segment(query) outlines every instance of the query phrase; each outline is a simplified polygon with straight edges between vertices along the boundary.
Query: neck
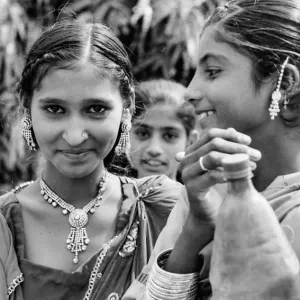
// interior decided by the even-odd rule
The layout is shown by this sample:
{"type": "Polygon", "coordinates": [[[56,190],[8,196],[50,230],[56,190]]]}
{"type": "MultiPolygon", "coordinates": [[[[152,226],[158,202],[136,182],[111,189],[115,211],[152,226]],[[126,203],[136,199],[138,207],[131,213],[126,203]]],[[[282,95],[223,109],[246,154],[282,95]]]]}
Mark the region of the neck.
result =
{"type": "Polygon", "coordinates": [[[96,168],[92,173],[85,177],[79,178],[74,178],[68,177],[62,174],[51,164],[47,162],[44,169],[42,174],[42,178],[45,182],[51,189],[54,192],[61,197],[64,201],[77,207],[82,207],[90,201],[97,195],[99,188],[99,183],[102,178],[105,174],[105,169],[103,164],[96,168]]]}
{"type": "Polygon", "coordinates": [[[267,135],[262,134],[258,137],[252,137],[252,142],[251,147],[255,148],[261,151],[262,155],[262,159],[258,162],[258,166],[254,173],[253,184],[258,191],[262,191],[266,189],[277,176],[300,172],[300,148],[299,133],[292,134],[292,133],[285,130],[281,131],[274,131],[273,129],[274,135],[267,135]],[[268,136],[268,140],[264,137],[268,136]]]}

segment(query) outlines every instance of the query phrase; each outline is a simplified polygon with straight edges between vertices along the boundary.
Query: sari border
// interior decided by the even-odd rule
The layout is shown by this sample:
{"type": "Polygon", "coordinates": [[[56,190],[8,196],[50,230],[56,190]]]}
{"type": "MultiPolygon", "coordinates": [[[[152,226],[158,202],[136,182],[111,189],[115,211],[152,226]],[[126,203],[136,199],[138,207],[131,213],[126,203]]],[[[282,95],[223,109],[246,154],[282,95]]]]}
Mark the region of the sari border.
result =
{"type": "Polygon", "coordinates": [[[24,280],[23,273],[22,273],[19,275],[14,279],[13,280],[9,285],[7,291],[7,295],[10,296],[15,290],[24,280]]]}

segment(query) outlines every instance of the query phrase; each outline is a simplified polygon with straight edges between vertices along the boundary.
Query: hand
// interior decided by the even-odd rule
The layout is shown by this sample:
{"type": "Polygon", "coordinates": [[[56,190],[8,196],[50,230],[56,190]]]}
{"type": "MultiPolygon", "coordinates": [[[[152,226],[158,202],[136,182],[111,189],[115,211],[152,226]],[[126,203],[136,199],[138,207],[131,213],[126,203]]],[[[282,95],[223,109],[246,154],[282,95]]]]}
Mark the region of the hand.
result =
{"type": "Polygon", "coordinates": [[[217,214],[220,204],[220,198],[216,192],[209,189],[217,184],[226,182],[222,166],[222,159],[229,155],[239,153],[246,153],[250,156],[252,169],[256,169],[256,162],[261,159],[261,153],[257,150],[250,147],[251,139],[248,135],[237,132],[234,128],[224,129],[213,128],[202,134],[200,138],[187,149],[183,158],[181,153],[177,155],[177,160],[181,160],[182,179],[187,191],[188,198],[190,203],[190,214],[204,222],[212,222],[217,214]],[[201,157],[202,168],[198,161],[201,157]]]}

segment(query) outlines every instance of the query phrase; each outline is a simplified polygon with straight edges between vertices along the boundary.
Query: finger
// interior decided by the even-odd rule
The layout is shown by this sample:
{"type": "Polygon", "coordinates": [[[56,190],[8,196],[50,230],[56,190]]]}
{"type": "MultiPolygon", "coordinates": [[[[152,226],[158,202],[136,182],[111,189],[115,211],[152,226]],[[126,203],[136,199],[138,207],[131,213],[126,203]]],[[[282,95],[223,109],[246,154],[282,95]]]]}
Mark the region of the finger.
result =
{"type": "Polygon", "coordinates": [[[212,128],[200,136],[200,138],[193,144],[186,149],[186,154],[188,154],[198,149],[202,146],[206,144],[210,141],[215,138],[220,138],[237,143],[240,143],[246,145],[250,145],[251,141],[251,139],[249,136],[239,132],[232,128],[224,129],[216,128],[212,128]]]}
{"type": "Polygon", "coordinates": [[[259,161],[261,158],[261,152],[255,149],[245,145],[225,140],[221,138],[214,138],[210,142],[191,153],[187,154],[186,152],[184,158],[182,153],[179,156],[182,166],[188,165],[198,161],[199,158],[208,154],[213,151],[223,153],[230,154],[245,153],[249,155],[251,161],[259,161]]]}
{"type": "MultiPolygon", "coordinates": [[[[175,159],[177,162],[181,162],[185,157],[185,152],[179,152],[175,155],[175,159]]],[[[253,170],[256,169],[256,165],[257,166],[255,162],[251,161],[250,160],[250,165],[253,170]]],[[[250,159],[253,159],[255,161],[259,160],[258,159],[258,156],[256,155],[254,155],[254,159],[250,156],[250,159]]],[[[260,156],[261,158],[261,153],[260,156]]]]}
{"type": "MultiPolygon", "coordinates": [[[[256,169],[257,168],[257,164],[254,162],[250,161],[249,164],[252,171],[256,169]]],[[[225,169],[221,166],[218,167],[214,170],[218,170],[223,172],[224,170],[225,169]]]]}
{"type": "Polygon", "coordinates": [[[196,193],[198,189],[199,190],[204,190],[209,188],[219,183],[224,183],[227,181],[224,177],[224,172],[223,172],[219,170],[212,170],[209,172],[205,172],[202,176],[191,178],[187,181],[185,176],[182,176],[183,183],[185,184],[186,188],[189,193],[196,193]]]}
{"type": "Polygon", "coordinates": [[[185,152],[178,152],[175,156],[175,160],[178,162],[180,162],[184,159],[185,155],[185,152]]]}
{"type": "Polygon", "coordinates": [[[230,154],[243,153],[244,153],[248,154],[250,158],[254,161],[258,161],[261,157],[261,152],[256,149],[250,147],[246,145],[235,142],[230,141],[217,137],[212,140],[207,144],[202,147],[202,151],[208,153],[213,150],[222,152],[230,154]]]}
{"type": "Polygon", "coordinates": [[[218,167],[222,167],[222,161],[224,158],[229,156],[230,154],[223,153],[215,151],[211,151],[210,153],[202,157],[202,166],[200,163],[200,159],[193,162],[189,164],[184,166],[182,169],[182,176],[189,178],[197,177],[200,175],[202,175],[208,171],[205,170],[214,170],[218,168],[218,167]]]}

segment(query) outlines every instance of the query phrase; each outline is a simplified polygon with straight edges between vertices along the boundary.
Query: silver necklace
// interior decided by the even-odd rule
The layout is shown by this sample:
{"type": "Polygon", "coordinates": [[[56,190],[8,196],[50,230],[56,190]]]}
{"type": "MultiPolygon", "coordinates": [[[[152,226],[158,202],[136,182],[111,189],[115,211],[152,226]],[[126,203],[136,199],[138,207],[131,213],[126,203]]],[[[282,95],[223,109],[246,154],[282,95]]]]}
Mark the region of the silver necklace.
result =
{"type": "Polygon", "coordinates": [[[67,249],[74,253],[73,263],[78,263],[79,259],[78,260],[79,253],[86,250],[89,240],[85,226],[88,222],[88,213],[93,213],[97,210],[95,209],[100,206],[100,203],[103,198],[103,194],[105,189],[105,184],[109,178],[109,174],[107,172],[102,178],[99,183],[99,188],[97,196],[94,198],[86,205],[82,208],[76,208],[72,205],[66,202],[54,192],[50,188],[41,178],[40,182],[41,194],[46,201],[54,207],[60,206],[62,209],[62,213],[66,216],[69,212],[69,223],[71,227],[71,230],[66,240],[67,245],[67,249]]]}

